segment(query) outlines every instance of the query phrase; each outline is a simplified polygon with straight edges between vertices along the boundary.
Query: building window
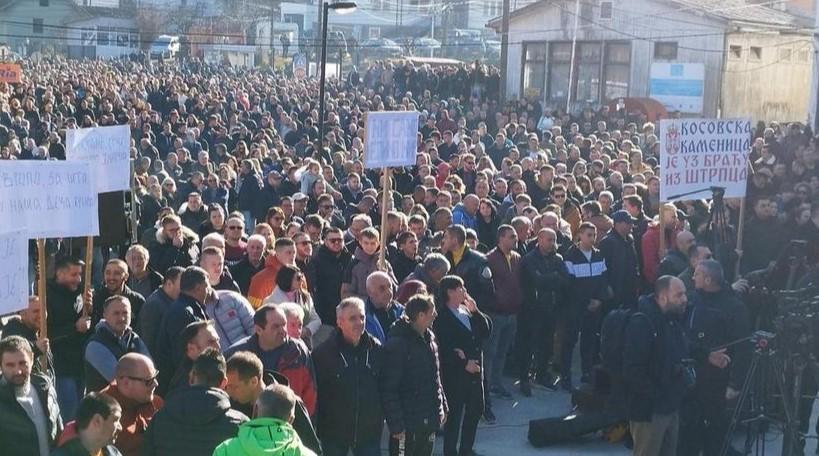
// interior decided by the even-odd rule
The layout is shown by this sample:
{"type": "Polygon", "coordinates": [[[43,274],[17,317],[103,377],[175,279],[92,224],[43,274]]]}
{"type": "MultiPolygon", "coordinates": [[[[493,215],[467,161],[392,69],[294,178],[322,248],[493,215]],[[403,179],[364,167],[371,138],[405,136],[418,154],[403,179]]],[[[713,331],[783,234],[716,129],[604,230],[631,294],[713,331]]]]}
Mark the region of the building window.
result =
{"type": "Polygon", "coordinates": [[[751,46],[750,48],[749,59],[757,61],[761,60],[762,56],[762,47],[751,46]]]}
{"type": "Polygon", "coordinates": [[[571,92],[571,97],[577,104],[597,103],[628,96],[630,76],[631,44],[627,42],[577,42],[574,66],[574,71],[571,71],[571,42],[551,42],[549,50],[547,99],[553,103],[565,103],[571,92]],[[571,86],[568,80],[571,72],[572,80],[571,86]]]}
{"type": "Polygon", "coordinates": [[[738,45],[730,45],[729,48],[729,54],[732,59],[742,59],[742,47],[738,45]]]}
{"type": "Polygon", "coordinates": [[[654,49],[654,59],[671,60],[676,60],[677,58],[678,46],[677,42],[656,42],[654,49]]]}
{"type": "Polygon", "coordinates": [[[110,41],[109,35],[110,29],[109,27],[98,27],[97,38],[97,45],[104,46],[109,45],[110,41]]]}
{"type": "Polygon", "coordinates": [[[615,99],[628,97],[630,74],[630,61],[631,47],[629,43],[607,43],[605,52],[606,52],[604,71],[604,79],[603,101],[609,101],[615,99]]]}
{"type": "Polygon", "coordinates": [[[797,58],[800,63],[808,63],[810,54],[808,49],[800,49],[797,54],[797,58]]]}
{"type": "Polygon", "coordinates": [[[34,18],[33,20],[33,24],[32,33],[38,34],[42,34],[44,29],[43,20],[42,18],[34,18]]]}
{"type": "Polygon", "coordinates": [[[50,2],[48,1],[50,0],[39,0],[39,3],[41,7],[48,7],[50,2]]]}
{"type": "Polygon", "coordinates": [[[600,69],[602,48],[600,42],[589,42],[587,43],[579,43],[576,52],[576,62],[577,62],[574,100],[581,101],[595,102],[599,100],[600,92],[600,69]]]}
{"type": "Polygon", "coordinates": [[[529,98],[534,98],[541,99],[543,94],[546,76],[546,66],[547,44],[544,42],[528,42],[523,44],[523,67],[522,96],[529,98]]]}
{"type": "Polygon", "coordinates": [[[116,38],[116,45],[119,47],[127,47],[130,45],[128,44],[129,38],[129,33],[126,31],[121,31],[117,33],[116,38]]]}
{"type": "Polygon", "coordinates": [[[133,48],[139,48],[140,46],[140,40],[138,32],[131,32],[130,35],[130,47],[133,48]]]}
{"type": "Polygon", "coordinates": [[[600,3],[600,19],[612,19],[613,11],[612,2],[606,1],[600,3]]]}
{"type": "Polygon", "coordinates": [[[571,54],[571,43],[563,42],[561,43],[552,43],[549,47],[548,84],[548,95],[550,100],[566,103],[568,97],[571,54]]]}
{"type": "Polygon", "coordinates": [[[790,48],[780,48],[779,51],[779,61],[782,62],[790,62],[792,57],[792,49],[790,48]]]}

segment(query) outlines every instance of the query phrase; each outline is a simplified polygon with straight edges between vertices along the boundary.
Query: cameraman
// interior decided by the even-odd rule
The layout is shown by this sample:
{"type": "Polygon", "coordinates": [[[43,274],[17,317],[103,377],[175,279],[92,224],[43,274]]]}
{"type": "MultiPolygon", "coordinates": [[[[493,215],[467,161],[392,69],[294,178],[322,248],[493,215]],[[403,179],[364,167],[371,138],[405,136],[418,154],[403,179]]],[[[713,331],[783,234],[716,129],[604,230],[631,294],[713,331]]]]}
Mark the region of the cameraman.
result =
{"type": "Polygon", "coordinates": [[[687,396],[681,411],[680,446],[677,453],[681,456],[704,454],[706,456],[719,455],[728,426],[726,411],[726,399],[735,397],[744,380],[744,364],[750,351],[750,342],[741,342],[713,352],[712,348],[722,346],[749,336],[751,332],[747,309],[724,281],[723,268],[718,261],[707,259],[697,263],[692,279],[695,287],[685,320],[685,326],[696,368],[696,386],[687,396]],[[730,362],[732,369],[726,369],[730,362]]]}
{"type": "Polygon", "coordinates": [[[684,359],[688,358],[688,349],[683,326],[679,320],[685,312],[687,301],[685,286],[679,278],[665,275],[656,280],[654,294],[641,297],[638,306],[638,312],[631,316],[624,335],[623,372],[627,392],[629,425],[634,442],[633,452],[634,456],[648,456],[675,455],[678,445],[679,411],[686,392],[693,382],[684,365],[684,359]]]}

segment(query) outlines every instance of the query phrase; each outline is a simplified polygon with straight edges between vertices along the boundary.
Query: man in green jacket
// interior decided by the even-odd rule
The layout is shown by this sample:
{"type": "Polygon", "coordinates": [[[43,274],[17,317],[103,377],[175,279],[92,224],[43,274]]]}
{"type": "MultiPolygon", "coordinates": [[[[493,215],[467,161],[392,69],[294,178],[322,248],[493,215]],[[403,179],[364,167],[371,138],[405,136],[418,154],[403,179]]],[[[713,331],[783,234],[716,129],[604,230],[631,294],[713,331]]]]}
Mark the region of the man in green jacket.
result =
{"type": "Polygon", "coordinates": [[[254,419],[239,426],[238,437],[229,439],[220,444],[214,451],[213,456],[315,456],[314,452],[304,446],[291,424],[295,416],[296,395],[288,386],[276,384],[268,386],[259,396],[256,402],[254,410],[254,419]]]}

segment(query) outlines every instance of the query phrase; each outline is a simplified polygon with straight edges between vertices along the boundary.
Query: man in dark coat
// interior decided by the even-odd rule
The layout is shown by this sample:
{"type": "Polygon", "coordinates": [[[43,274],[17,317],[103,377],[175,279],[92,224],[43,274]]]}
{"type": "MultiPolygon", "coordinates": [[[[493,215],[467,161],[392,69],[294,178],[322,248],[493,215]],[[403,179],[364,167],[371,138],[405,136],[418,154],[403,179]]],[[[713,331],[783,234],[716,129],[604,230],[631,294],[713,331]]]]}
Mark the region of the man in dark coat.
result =
{"type": "Polygon", "coordinates": [[[466,246],[466,229],[460,225],[450,225],[445,231],[441,249],[445,254],[451,266],[450,274],[457,275],[463,279],[467,290],[475,298],[480,309],[493,309],[492,301],[495,295],[495,288],[492,271],[484,255],[466,246]]]}
{"type": "Polygon", "coordinates": [[[307,274],[316,311],[323,323],[317,334],[313,335],[314,343],[319,343],[328,337],[333,328],[333,323],[336,319],[335,308],[341,300],[340,291],[345,271],[352,260],[352,255],[345,249],[343,231],[335,227],[325,230],[323,243],[316,251],[312,259],[308,264],[307,274]]]}
{"type": "Polygon", "coordinates": [[[346,298],[337,307],[336,331],[323,343],[316,348],[312,354],[317,378],[318,401],[321,405],[317,410],[318,430],[324,451],[330,454],[344,454],[351,450],[355,453],[370,454],[380,454],[380,447],[383,419],[378,383],[383,363],[383,349],[379,341],[365,331],[365,303],[357,298],[346,298]]]}
{"type": "Polygon", "coordinates": [[[613,214],[613,227],[601,241],[599,245],[600,251],[605,259],[610,284],[613,291],[612,299],[606,304],[606,313],[615,308],[636,308],[638,295],[639,273],[638,261],[632,233],[634,221],[627,211],[621,210],[613,214]]]}
{"type": "Polygon", "coordinates": [[[104,286],[96,289],[93,298],[92,326],[96,327],[102,318],[104,304],[108,298],[118,295],[126,298],[130,302],[131,316],[131,321],[138,322],[139,315],[144,304],[145,300],[143,296],[131,290],[126,284],[129,276],[127,263],[119,259],[110,259],[104,269],[104,286]]]}
{"type": "Polygon", "coordinates": [[[676,454],[678,441],[679,411],[688,387],[683,362],[689,355],[684,329],[679,322],[680,317],[685,311],[687,301],[685,287],[680,279],[669,276],[662,276],[656,281],[654,294],[641,297],[638,307],[639,312],[629,320],[624,333],[623,370],[628,406],[628,417],[634,442],[634,454],[665,455],[676,454]]]}
{"type": "Polygon", "coordinates": [[[161,227],[156,233],[156,238],[150,246],[150,266],[159,273],[164,275],[169,268],[173,266],[189,267],[195,263],[199,255],[199,238],[192,230],[184,226],[177,215],[167,215],[160,221],[161,227]]]}
{"type": "Polygon", "coordinates": [[[83,350],[90,332],[90,316],[83,316],[82,312],[84,299],[90,307],[90,295],[83,297],[81,285],[84,263],[78,259],[66,258],[57,262],[55,280],[47,285],[47,327],[54,357],[55,376],[61,413],[64,420],[68,421],[74,418],[74,414],[82,396],[83,385],[83,350]]]}
{"type": "Polygon", "coordinates": [[[190,378],[190,386],[180,390],[169,396],[164,407],[155,414],[146,431],[143,443],[143,456],[198,456],[211,454],[218,445],[225,440],[237,436],[239,425],[249,420],[247,416],[231,408],[230,399],[227,393],[219,388],[225,384],[226,361],[217,349],[207,348],[193,363],[190,378]]]}
{"type": "Polygon", "coordinates": [[[430,456],[433,450],[435,433],[445,421],[448,411],[441,381],[437,340],[430,328],[437,315],[436,307],[431,297],[417,296],[407,302],[404,316],[394,324],[384,348],[384,367],[380,382],[383,408],[390,435],[389,452],[391,456],[403,455],[410,456],[430,456]]]}
{"type": "Polygon", "coordinates": [[[18,455],[47,456],[63,426],[53,383],[45,377],[32,373],[31,368],[35,362],[29,342],[19,336],[10,336],[0,340],[0,371],[3,375],[0,379],[0,447],[5,454],[18,455]]]}
{"type": "Polygon", "coordinates": [[[186,269],[180,277],[180,294],[178,298],[167,312],[160,327],[159,340],[160,352],[153,355],[159,361],[160,369],[160,390],[163,394],[181,362],[184,348],[179,343],[179,336],[188,324],[197,321],[208,320],[205,308],[205,303],[209,294],[214,293],[209,285],[207,272],[198,267],[193,266],[186,269]]]}
{"type": "Polygon", "coordinates": [[[520,388],[523,395],[531,396],[530,371],[533,355],[535,358],[535,368],[536,378],[539,383],[551,388],[554,383],[550,369],[550,363],[552,359],[555,327],[554,318],[558,303],[562,302],[570,277],[562,256],[556,252],[557,238],[555,231],[549,228],[542,228],[537,236],[537,245],[521,261],[520,269],[523,294],[523,304],[522,311],[518,316],[518,326],[517,341],[519,349],[519,370],[520,388]]]}

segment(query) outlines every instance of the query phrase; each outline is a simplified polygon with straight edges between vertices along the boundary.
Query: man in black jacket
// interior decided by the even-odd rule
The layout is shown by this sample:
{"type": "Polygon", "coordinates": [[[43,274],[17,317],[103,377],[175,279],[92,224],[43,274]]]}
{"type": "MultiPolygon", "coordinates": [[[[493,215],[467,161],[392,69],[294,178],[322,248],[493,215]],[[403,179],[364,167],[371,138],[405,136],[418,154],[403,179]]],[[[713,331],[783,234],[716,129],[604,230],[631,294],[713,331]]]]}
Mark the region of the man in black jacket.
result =
{"type": "Polygon", "coordinates": [[[611,293],[605,260],[599,250],[594,247],[596,239],[596,226],[588,222],[583,222],[578,229],[579,240],[578,244],[571,246],[564,256],[564,262],[571,277],[564,317],[561,322],[564,336],[561,353],[561,387],[567,391],[571,390],[572,384],[571,378],[572,356],[579,332],[582,375],[581,382],[586,383],[590,380],[591,369],[599,357],[599,336],[603,313],[603,302],[610,298],[611,293]]]}
{"type": "Polygon", "coordinates": [[[606,303],[604,314],[616,307],[634,309],[637,304],[639,277],[639,268],[634,239],[631,233],[633,228],[633,219],[624,209],[613,213],[613,227],[599,245],[600,251],[605,259],[606,266],[609,276],[609,281],[613,292],[612,299],[606,303]]]}
{"type": "Polygon", "coordinates": [[[266,237],[255,233],[248,238],[245,253],[239,262],[229,267],[230,273],[240,290],[242,295],[247,295],[252,277],[266,267],[264,254],[266,249],[266,237]]]}
{"type": "Polygon", "coordinates": [[[417,295],[407,302],[404,316],[394,324],[384,348],[384,367],[380,385],[382,404],[390,435],[389,452],[390,456],[431,456],[434,445],[435,433],[445,421],[448,410],[442,386],[437,341],[430,328],[437,315],[435,305],[431,297],[417,295]]]}
{"type": "Polygon", "coordinates": [[[54,357],[55,369],[55,385],[63,419],[67,421],[73,418],[82,395],[83,385],[83,350],[89,334],[90,316],[82,316],[83,301],[91,305],[91,294],[81,298],[82,291],[81,286],[84,262],[71,258],[63,258],[56,263],[56,280],[48,283],[47,294],[47,327],[54,357]]]}
{"type": "Polygon", "coordinates": [[[336,322],[338,329],[330,338],[316,348],[312,355],[317,377],[318,403],[318,429],[324,451],[334,455],[346,454],[351,450],[354,454],[367,455],[381,454],[380,442],[384,419],[378,389],[378,381],[383,363],[383,349],[379,341],[365,331],[365,304],[358,298],[346,298],[338,305],[336,322]]]}
{"type": "Polygon", "coordinates": [[[725,281],[722,265],[716,260],[707,259],[699,262],[693,276],[695,291],[689,295],[692,299],[684,322],[693,358],[696,362],[697,386],[688,396],[681,410],[680,455],[707,454],[719,454],[729,424],[726,412],[726,397],[735,398],[742,387],[751,354],[751,343],[732,344],[729,348],[710,353],[710,348],[724,345],[750,336],[752,331],[747,308],[725,281]]]}
{"type": "Polygon", "coordinates": [[[550,371],[550,363],[553,355],[554,325],[554,316],[558,303],[562,302],[570,277],[561,255],[556,252],[556,232],[549,228],[542,228],[537,236],[537,246],[521,260],[521,282],[523,290],[523,310],[518,316],[517,342],[519,357],[519,370],[520,388],[523,395],[531,396],[530,373],[531,361],[534,354],[536,378],[539,383],[551,388],[554,383],[550,371]]]}
{"type": "Polygon", "coordinates": [[[441,248],[451,266],[449,273],[461,277],[469,294],[475,297],[479,308],[483,310],[492,308],[491,301],[496,293],[491,269],[484,255],[466,246],[466,229],[461,225],[450,225],[444,232],[441,248]]]}
{"type": "Polygon", "coordinates": [[[208,348],[194,361],[190,376],[190,386],[180,390],[169,397],[164,406],[155,414],[146,431],[143,444],[142,456],[198,456],[211,454],[218,445],[225,440],[236,436],[240,424],[249,420],[247,416],[231,408],[229,395],[221,389],[226,383],[226,361],[216,348],[208,348]]]}
{"type": "Polygon", "coordinates": [[[129,277],[127,263],[120,259],[111,259],[106,264],[104,270],[104,286],[95,289],[93,300],[92,324],[95,328],[103,316],[103,307],[108,298],[116,295],[123,296],[129,301],[132,315],[132,321],[139,323],[138,317],[145,301],[143,296],[131,290],[126,284],[129,277]]]}
{"type": "MultiPolygon", "coordinates": [[[[268,386],[277,384],[289,387],[289,382],[285,376],[275,371],[264,371],[261,360],[254,353],[244,351],[235,353],[226,361],[226,382],[225,390],[230,397],[232,408],[249,416],[253,416],[253,409],[257,399],[268,386]]],[[[318,456],[322,454],[320,442],[303,402],[296,395],[295,415],[292,425],[304,445],[314,451],[318,456]]]]}
{"type": "Polygon", "coordinates": [[[46,378],[30,372],[35,361],[29,342],[19,336],[10,336],[0,340],[0,408],[0,446],[4,454],[15,455],[47,456],[63,426],[52,382],[46,378]]]}
{"type": "Polygon", "coordinates": [[[623,372],[628,404],[628,417],[634,444],[634,454],[641,456],[656,456],[676,454],[678,442],[679,410],[687,389],[692,385],[683,362],[689,355],[683,324],[679,323],[680,316],[685,312],[687,301],[685,287],[680,279],[669,276],[662,276],[656,281],[654,294],[642,297],[638,306],[638,312],[631,317],[624,332],[623,372]]]}
{"type": "Polygon", "coordinates": [[[208,274],[202,269],[192,265],[183,272],[180,278],[180,295],[163,318],[158,339],[160,350],[159,354],[153,354],[154,358],[158,359],[160,367],[160,391],[165,392],[169,381],[176,371],[184,354],[184,347],[179,345],[179,337],[187,325],[196,321],[208,320],[204,305],[208,296],[213,293],[208,281],[208,274]]]}
{"type": "Polygon", "coordinates": [[[42,308],[41,303],[38,296],[30,296],[28,302],[28,307],[18,312],[18,316],[9,319],[2,330],[3,337],[7,337],[15,335],[22,337],[30,343],[35,362],[32,367],[32,371],[48,378],[53,381],[54,379],[54,362],[48,338],[39,337],[39,331],[42,308]],[[46,358],[41,358],[44,354],[46,358]]]}
{"type": "Polygon", "coordinates": [[[345,248],[343,233],[340,229],[332,227],[325,230],[323,243],[317,250],[312,260],[308,264],[307,274],[316,310],[322,322],[322,326],[313,337],[314,344],[319,344],[327,338],[334,328],[332,324],[336,318],[335,309],[340,300],[340,291],[345,270],[353,258],[345,248]]]}

